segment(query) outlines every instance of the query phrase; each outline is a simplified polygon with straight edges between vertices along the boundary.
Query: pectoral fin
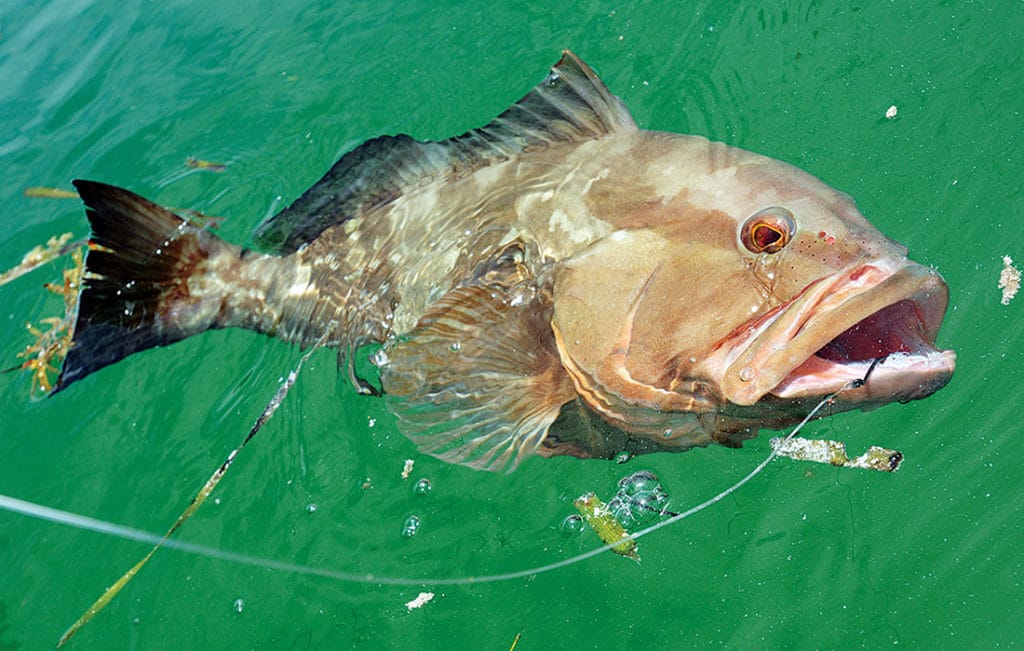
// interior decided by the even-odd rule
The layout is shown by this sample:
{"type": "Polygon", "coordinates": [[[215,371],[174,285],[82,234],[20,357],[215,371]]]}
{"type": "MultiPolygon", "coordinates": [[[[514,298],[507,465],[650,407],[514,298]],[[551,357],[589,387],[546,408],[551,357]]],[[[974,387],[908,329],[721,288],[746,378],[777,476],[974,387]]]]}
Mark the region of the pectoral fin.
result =
{"type": "Polygon", "coordinates": [[[386,349],[388,361],[380,371],[389,406],[397,416],[399,428],[425,452],[446,460],[485,470],[510,470],[540,446],[563,405],[576,396],[569,379],[560,362],[550,326],[552,310],[549,293],[535,286],[532,280],[509,288],[500,284],[477,284],[456,288],[435,304],[410,334],[386,349]]]}

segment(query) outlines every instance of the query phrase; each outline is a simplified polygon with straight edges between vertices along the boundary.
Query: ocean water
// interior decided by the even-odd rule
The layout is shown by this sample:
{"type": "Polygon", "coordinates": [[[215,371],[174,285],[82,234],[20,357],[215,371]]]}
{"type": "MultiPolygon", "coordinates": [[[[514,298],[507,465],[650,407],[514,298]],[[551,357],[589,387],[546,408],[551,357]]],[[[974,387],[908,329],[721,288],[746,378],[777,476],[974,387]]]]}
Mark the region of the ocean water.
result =
{"type": "MultiPolygon", "coordinates": [[[[751,648],[1010,647],[1020,641],[1024,526],[1022,394],[1024,296],[1003,306],[996,286],[1004,254],[1024,263],[1022,3],[793,3],[762,9],[725,3],[402,3],[113,1],[11,2],[0,7],[0,270],[15,265],[29,248],[65,231],[84,237],[88,227],[78,201],[23,197],[26,186],[68,187],[74,177],[124,185],[159,202],[221,216],[220,235],[243,244],[257,222],[297,197],[347,149],[385,132],[441,139],[484,124],[542,79],[566,47],[592,65],[645,128],[699,134],[794,163],[850,194],[879,229],[909,246],[913,258],[939,268],[951,286],[951,304],[939,343],[959,352],[958,370],[949,386],[928,400],[816,421],[807,435],[844,440],[854,454],[874,443],[903,450],[906,464],[894,476],[778,460],[742,489],[711,508],[640,540],[640,564],[606,553],[568,567],[503,582],[425,588],[346,582],[163,549],[70,644],[79,648],[510,648],[581,648],[624,649],[708,646],[751,648]],[[184,167],[189,156],[226,164],[223,174],[184,167]],[[412,611],[404,604],[429,589],[434,600],[412,611]]],[[[499,574],[549,564],[599,546],[592,531],[568,536],[558,527],[582,492],[611,495],[619,478],[643,467],[657,472],[677,511],[711,497],[743,476],[768,455],[768,435],[735,450],[712,448],[614,462],[531,459],[509,476],[480,473],[420,455],[396,430],[381,401],[357,396],[336,373],[334,351],[317,351],[271,423],[246,447],[217,490],[176,538],[234,552],[360,575],[436,579],[499,574]],[[402,537],[402,525],[410,514],[421,519],[416,537],[402,537]],[[429,495],[415,495],[411,484],[423,476],[433,483],[429,495]],[[401,479],[404,459],[416,460],[411,478],[401,479]]],[[[32,399],[27,373],[0,374],[0,493],[148,531],[163,532],[251,425],[300,355],[297,349],[241,331],[218,331],[125,360],[46,400],[32,399]]],[[[48,648],[99,594],[146,552],[145,544],[0,512],[0,650],[48,648]]],[[[32,339],[23,323],[60,312],[60,302],[40,287],[60,274],[50,265],[0,288],[0,359],[6,368],[32,339]]]]}

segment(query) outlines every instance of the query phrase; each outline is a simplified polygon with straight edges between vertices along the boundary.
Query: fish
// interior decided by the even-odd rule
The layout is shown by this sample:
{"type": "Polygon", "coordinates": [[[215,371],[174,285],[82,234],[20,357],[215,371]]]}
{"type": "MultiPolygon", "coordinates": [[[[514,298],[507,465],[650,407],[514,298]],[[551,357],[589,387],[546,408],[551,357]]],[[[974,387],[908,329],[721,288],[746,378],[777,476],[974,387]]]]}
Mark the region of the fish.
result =
{"type": "Polygon", "coordinates": [[[800,421],[824,397],[836,392],[830,413],[923,399],[948,384],[957,356],[935,345],[950,297],[940,273],[907,257],[908,250],[874,228],[849,196],[787,163],[701,137],[640,129],[624,104],[579,57],[566,49],[545,79],[488,124],[443,141],[421,141],[404,134],[375,137],[345,154],[306,192],[255,229],[252,249],[235,245],[128,190],[95,181],[75,180],[92,232],[70,348],[55,385],[55,393],[132,354],[218,328],[243,328],[307,348],[320,341],[337,349],[339,369],[360,393],[381,398],[399,430],[425,453],[479,470],[510,471],[531,456],[592,458],[685,450],[715,444],[736,448],[763,429],[778,429],[800,421]]]}

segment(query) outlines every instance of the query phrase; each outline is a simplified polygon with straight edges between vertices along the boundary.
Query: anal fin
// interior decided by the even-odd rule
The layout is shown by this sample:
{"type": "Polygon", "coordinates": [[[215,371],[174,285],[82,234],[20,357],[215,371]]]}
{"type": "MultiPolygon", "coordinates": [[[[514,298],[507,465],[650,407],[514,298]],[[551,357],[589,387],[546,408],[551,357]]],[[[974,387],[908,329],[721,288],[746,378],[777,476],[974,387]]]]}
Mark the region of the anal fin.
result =
{"type": "Polygon", "coordinates": [[[550,325],[552,310],[549,293],[529,280],[510,288],[499,284],[476,284],[453,289],[427,312],[413,331],[386,349],[388,360],[380,372],[387,402],[398,419],[399,428],[425,452],[453,462],[480,469],[510,471],[541,445],[564,404],[576,397],[570,379],[561,364],[550,325]]]}

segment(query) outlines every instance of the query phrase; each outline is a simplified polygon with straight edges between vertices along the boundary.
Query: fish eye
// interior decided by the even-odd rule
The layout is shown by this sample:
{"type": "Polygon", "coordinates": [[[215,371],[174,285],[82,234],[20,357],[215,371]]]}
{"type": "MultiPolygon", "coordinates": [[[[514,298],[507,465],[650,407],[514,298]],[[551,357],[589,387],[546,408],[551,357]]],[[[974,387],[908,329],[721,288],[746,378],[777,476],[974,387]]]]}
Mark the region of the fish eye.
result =
{"type": "Polygon", "coordinates": [[[776,253],[785,247],[792,238],[796,230],[796,221],[791,212],[783,208],[777,207],[772,207],[758,211],[746,220],[740,229],[740,239],[745,248],[752,253],[776,253]]]}

